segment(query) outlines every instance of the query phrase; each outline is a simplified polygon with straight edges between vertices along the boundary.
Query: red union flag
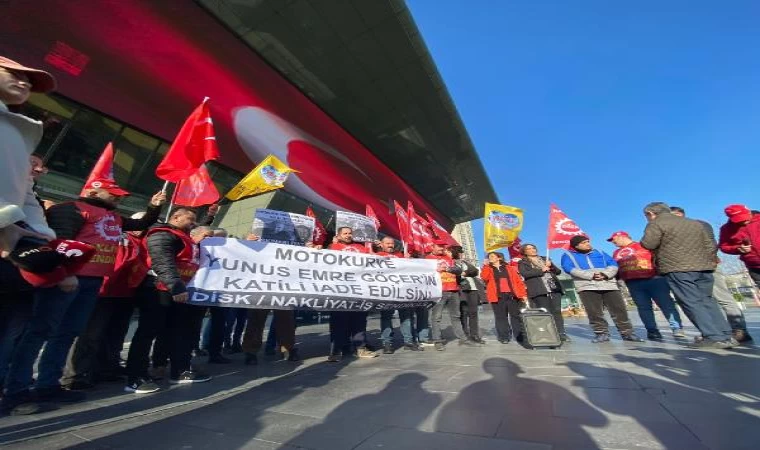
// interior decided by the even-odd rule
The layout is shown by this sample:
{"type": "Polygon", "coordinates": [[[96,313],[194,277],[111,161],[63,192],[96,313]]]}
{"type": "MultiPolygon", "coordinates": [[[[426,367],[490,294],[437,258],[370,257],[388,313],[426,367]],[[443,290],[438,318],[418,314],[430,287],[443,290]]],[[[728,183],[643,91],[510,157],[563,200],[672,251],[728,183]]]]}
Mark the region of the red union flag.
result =
{"type": "Polygon", "coordinates": [[[156,177],[171,182],[177,183],[197,172],[201,165],[210,160],[218,159],[220,155],[217,146],[213,123],[210,115],[207,98],[200,104],[187,119],[174,140],[166,155],[156,169],[156,177]]]}
{"type": "Polygon", "coordinates": [[[103,152],[96,163],[87,179],[79,196],[85,196],[85,190],[90,186],[93,180],[106,180],[115,182],[113,172],[114,151],[112,143],[110,141],[105,147],[103,152]]]}
{"type": "Polygon", "coordinates": [[[447,245],[454,246],[460,246],[461,244],[441,225],[436,221],[428,214],[426,212],[426,217],[429,224],[435,237],[442,240],[446,241],[447,245]]]}
{"type": "MultiPolygon", "coordinates": [[[[365,205],[365,215],[374,221],[376,231],[380,229],[380,222],[375,213],[374,209],[369,205],[365,205]]],[[[373,250],[373,242],[365,242],[366,247],[371,253],[373,250]]]]}
{"type": "Polygon", "coordinates": [[[308,206],[305,212],[306,216],[314,218],[315,226],[313,231],[312,240],[313,244],[318,245],[323,245],[325,241],[327,236],[327,232],[325,227],[317,217],[311,206],[308,206]]]}
{"type": "Polygon", "coordinates": [[[181,206],[195,207],[205,205],[215,204],[221,197],[213,182],[205,165],[205,164],[198,169],[196,173],[187,178],[180,181],[176,186],[173,196],[173,204],[181,206]]]}
{"type": "Polygon", "coordinates": [[[404,209],[399,203],[394,200],[393,203],[397,220],[400,235],[399,237],[405,245],[407,252],[412,249],[414,245],[414,241],[411,232],[410,228],[409,217],[407,213],[404,209]]]}
{"type": "Polygon", "coordinates": [[[584,235],[584,233],[576,223],[565,215],[555,204],[550,204],[550,210],[549,223],[547,240],[548,242],[548,249],[568,249],[570,240],[573,236],[584,235]]]}

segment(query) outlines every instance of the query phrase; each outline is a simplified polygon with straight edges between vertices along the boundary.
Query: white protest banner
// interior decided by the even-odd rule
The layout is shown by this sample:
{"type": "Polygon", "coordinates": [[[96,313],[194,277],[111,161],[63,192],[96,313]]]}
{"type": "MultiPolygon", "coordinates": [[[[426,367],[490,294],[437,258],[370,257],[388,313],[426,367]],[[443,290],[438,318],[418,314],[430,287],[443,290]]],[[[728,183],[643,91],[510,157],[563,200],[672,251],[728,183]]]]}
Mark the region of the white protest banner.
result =
{"type": "Polygon", "coordinates": [[[311,241],[315,223],[314,218],[304,215],[275,210],[263,209],[256,209],[252,227],[252,233],[259,236],[262,241],[283,244],[304,246],[306,242],[311,241]]]}
{"type": "Polygon", "coordinates": [[[353,231],[353,240],[357,242],[374,242],[377,238],[377,230],[375,222],[373,219],[367,216],[355,213],[344,211],[336,211],[336,231],[343,227],[350,227],[353,231]]]}
{"type": "Polygon", "coordinates": [[[369,254],[324,250],[254,241],[219,238],[206,238],[200,244],[200,268],[189,284],[190,303],[198,305],[254,308],[259,309],[306,309],[324,311],[367,311],[428,306],[441,298],[441,281],[436,260],[392,258],[369,254]]]}

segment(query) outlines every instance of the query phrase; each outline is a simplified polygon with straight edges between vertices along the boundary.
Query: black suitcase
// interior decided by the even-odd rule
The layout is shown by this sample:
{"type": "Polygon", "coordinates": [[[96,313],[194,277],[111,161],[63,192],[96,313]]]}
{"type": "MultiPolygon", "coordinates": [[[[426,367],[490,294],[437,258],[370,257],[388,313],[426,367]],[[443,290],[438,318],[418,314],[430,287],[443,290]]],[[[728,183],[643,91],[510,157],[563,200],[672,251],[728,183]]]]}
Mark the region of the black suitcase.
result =
{"type": "Polygon", "coordinates": [[[561,346],[562,342],[553,316],[543,308],[527,308],[521,310],[521,317],[527,342],[533,348],[543,347],[554,348],[561,346]]]}

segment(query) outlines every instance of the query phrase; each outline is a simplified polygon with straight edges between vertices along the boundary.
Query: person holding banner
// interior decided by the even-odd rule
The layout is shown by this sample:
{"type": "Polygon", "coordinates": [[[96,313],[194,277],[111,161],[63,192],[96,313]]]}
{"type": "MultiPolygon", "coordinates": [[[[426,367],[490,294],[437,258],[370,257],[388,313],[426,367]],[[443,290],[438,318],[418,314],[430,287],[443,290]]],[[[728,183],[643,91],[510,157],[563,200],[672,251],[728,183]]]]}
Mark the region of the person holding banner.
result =
{"type": "MultiPolygon", "coordinates": [[[[367,345],[366,335],[367,319],[367,312],[347,311],[336,311],[330,313],[330,327],[331,347],[327,362],[339,362],[342,356],[351,355],[355,354],[360,358],[374,358],[378,356],[376,352],[370,350],[367,345]]],[[[335,241],[327,248],[331,250],[364,253],[370,253],[365,246],[353,241],[353,230],[349,227],[339,227],[336,233],[335,241]]]]}
{"type": "Polygon", "coordinates": [[[491,252],[487,254],[488,262],[481,270],[481,277],[486,284],[486,297],[493,310],[495,320],[498,341],[503,344],[508,344],[514,336],[519,343],[523,341],[523,329],[520,317],[520,311],[524,306],[527,299],[527,290],[523,281],[520,276],[516,265],[506,262],[503,252],[491,252]]]}
{"type": "Polygon", "coordinates": [[[142,285],[155,288],[145,290],[146,295],[140,296],[138,303],[140,313],[138,326],[131,343],[127,364],[128,381],[124,391],[139,394],[155,392],[161,388],[148,376],[149,355],[153,340],[168,327],[169,349],[171,363],[170,384],[184,384],[208,381],[212,378],[191,368],[192,350],[198,339],[198,333],[205,309],[187,304],[188,296],[186,285],[196,272],[199,265],[197,244],[205,235],[190,236],[190,231],[195,227],[196,215],[192,209],[181,207],[173,211],[167,223],[157,225],[150,229],[145,240],[148,257],[148,266],[152,270],[142,285]]]}
{"type": "MultiPolygon", "coordinates": [[[[404,343],[403,348],[407,351],[423,351],[422,347],[415,343],[412,324],[415,312],[415,308],[400,308],[398,312],[400,324],[400,328],[404,343]]],[[[392,318],[395,310],[383,310],[381,313],[381,336],[384,354],[390,354],[394,353],[393,344],[393,335],[392,318]]],[[[380,251],[375,254],[382,256],[393,258],[403,258],[403,253],[396,250],[396,240],[389,236],[385,236],[380,242],[380,251]]]]}
{"type": "Polygon", "coordinates": [[[433,241],[432,252],[426,258],[438,260],[438,271],[441,277],[443,291],[441,300],[433,306],[431,322],[432,326],[432,338],[434,342],[434,348],[438,351],[445,351],[445,343],[442,338],[441,324],[444,310],[448,310],[451,323],[454,333],[460,345],[469,346],[478,345],[469,340],[462,327],[460,305],[460,290],[457,277],[462,274],[462,270],[449,255],[445,254],[447,244],[446,240],[437,239],[433,241]]]}

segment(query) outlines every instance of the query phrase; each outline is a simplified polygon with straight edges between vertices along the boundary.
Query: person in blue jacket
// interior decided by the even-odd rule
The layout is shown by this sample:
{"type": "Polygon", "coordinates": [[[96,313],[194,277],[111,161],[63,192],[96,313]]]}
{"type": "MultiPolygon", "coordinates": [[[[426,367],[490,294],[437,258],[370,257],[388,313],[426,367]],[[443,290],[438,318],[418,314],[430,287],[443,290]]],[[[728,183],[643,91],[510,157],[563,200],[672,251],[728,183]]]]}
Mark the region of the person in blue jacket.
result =
{"type": "Polygon", "coordinates": [[[635,342],[644,342],[634,332],[631,322],[628,316],[625,302],[617,285],[616,276],[618,269],[616,261],[609,255],[599,250],[593,249],[588,236],[574,236],[570,241],[570,249],[561,259],[562,269],[572,277],[576,290],[587,313],[590,325],[596,336],[591,342],[596,343],[601,343],[610,341],[609,330],[609,325],[604,316],[604,308],[608,310],[623,340],[635,342]]]}

